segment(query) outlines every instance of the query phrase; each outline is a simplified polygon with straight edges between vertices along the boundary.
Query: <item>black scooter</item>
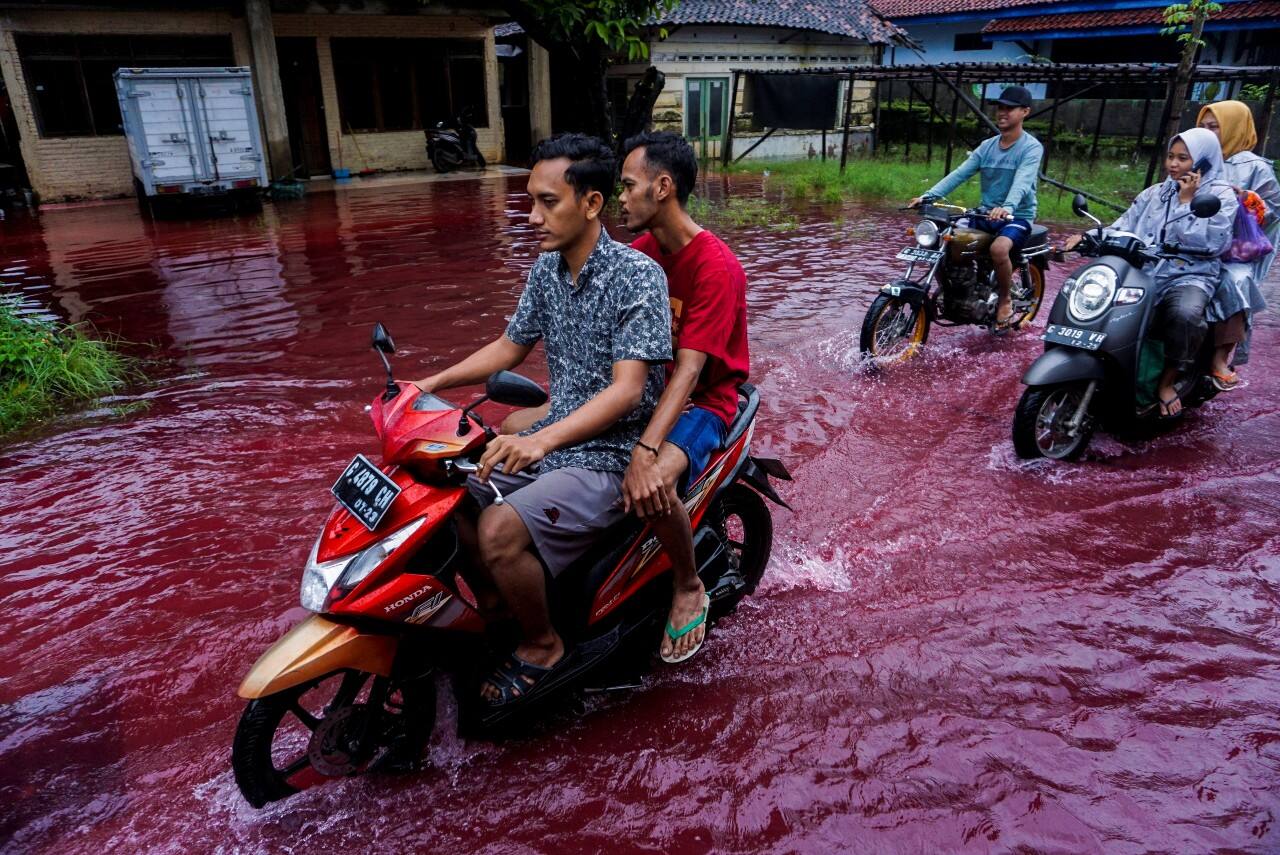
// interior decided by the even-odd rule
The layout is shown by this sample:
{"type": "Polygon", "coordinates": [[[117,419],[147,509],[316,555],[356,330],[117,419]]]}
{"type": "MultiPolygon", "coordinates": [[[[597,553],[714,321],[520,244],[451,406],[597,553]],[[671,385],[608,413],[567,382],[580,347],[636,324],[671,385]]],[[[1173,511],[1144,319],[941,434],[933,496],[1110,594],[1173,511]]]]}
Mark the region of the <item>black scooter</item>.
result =
{"type": "Polygon", "coordinates": [[[443,174],[464,167],[473,167],[479,170],[485,169],[486,162],[477,145],[477,133],[474,127],[467,122],[464,114],[447,123],[442,121],[437,123],[435,128],[424,130],[428,156],[436,171],[443,174]]]}
{"type": "MultiPolygon", "coordinates": [[[[1158,419],[1153,380],[1164,365],[1161,343],[1148,338],[1158,299],[1152,276],[1144,267],[1165,258],[1205,258],[1205,254],[1166,244],[1156,249],[1134,234],[1108,230],[1088,212],[1086,199],[1078,193],[1073,200],[1073,212],[1094,221],[1098,228],[1085,233],[1076,251],[1090,260],[1067,278],[1053,305],[1044,336],[1045,350],[1021,377],[1026,387],[1013,417],[1013,441],[1018,457],[1075,460],[1082,454],[1099,424],[1111,433],[1121,433],[1158,419]]],[[[1177,389],[1185,410],[1213,398],[1217,391],[1207,377],[1213,349],[1212,335],[1207,335],[1192,370],[1178,380],[1177,389]]],[[[1220,210],[1220,199],[1206,192],[1193,198],[1190,213],[1181,216],[1212,217],[1220,210]]]]}

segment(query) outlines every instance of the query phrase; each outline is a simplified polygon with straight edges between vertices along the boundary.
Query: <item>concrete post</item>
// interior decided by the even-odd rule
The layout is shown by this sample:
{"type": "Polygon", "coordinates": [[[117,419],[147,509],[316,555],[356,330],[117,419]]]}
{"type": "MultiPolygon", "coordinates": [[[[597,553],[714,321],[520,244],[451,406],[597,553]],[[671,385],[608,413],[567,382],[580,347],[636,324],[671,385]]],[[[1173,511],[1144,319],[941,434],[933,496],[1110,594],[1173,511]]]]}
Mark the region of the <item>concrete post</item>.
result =
{"type": "Polygon", "coordinates": [[[529,114],[530,120],[531,139],[534,144],[552,134],[550,62],[549,53],[530,38],[527,43],[528,49],[529,114]]]}
{"type": "Polygon", "coordinates": [[[276,180],[287,177],[293,170],[288,128],[277,54],[273,21],[269,0],[245,0],[245,12],[249,33],[253,64],[258,91],[258,102],[261,109],[269,161],[269,174],[276,180]]]}

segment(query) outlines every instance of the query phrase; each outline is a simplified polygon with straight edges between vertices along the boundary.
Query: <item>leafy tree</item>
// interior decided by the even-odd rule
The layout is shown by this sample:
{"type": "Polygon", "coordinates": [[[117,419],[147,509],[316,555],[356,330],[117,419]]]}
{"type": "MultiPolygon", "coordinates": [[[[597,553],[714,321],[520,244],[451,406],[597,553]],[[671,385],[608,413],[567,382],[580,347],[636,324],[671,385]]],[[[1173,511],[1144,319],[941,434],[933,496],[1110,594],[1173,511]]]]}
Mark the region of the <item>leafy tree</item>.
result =
{"type": "MultiPolygon", "coordinates": [[[[672,10],[679,0],[515,0],[504,0],[504,8],[531,38],[560,59],[559,70],[565,73],[556,81],[560,86],[575,82],[582,87],[582,99],[572,101],[578,106],[577,115],[557,116],[557,124],[612,141],[613,132],[606,86],[606,71],[616,56],[625,56],[630,63],[648,58],[648,45],[644,33],[647,22],[672,10]]],[[[667,31],[659,30],[659,37],[665,37],[667,31]]]]}
{"type": "MultiPolygon", "coordinates": [[[[582,87],[582,98],[565,101],[577,107],[575,115],[556,115],[557,125],[586,132],[612,142],[613,132],[606,86],[606,71],[616,57],[623,56],[630,62],[647,59],[649,51],[644,32],[649,21],[671,11],[680,0],[503,0],[502,6],[532,39],[557,58],[558,85],[576,84],[582,87]]],[[[658,36],[665,39],[666,29],[659,29],[658,36]]],[[[417,0],[425,6],[435,0],[417,0]]]]}
{"type": "Polygon", "coordinates": [[[1174,82],[1168,123],[1163,138],[1168,139],[1178,132],[1196,55],[1205,44],[1202,37],[1204,26],[1210,16],[1222,10],[1221,4],[1212,0],[1189,0],[1189,2],[1172,4],[1163,9],[1162,16],[1166,26],[1160,31],[1162,35],[1173,36],[1182,47],[1181,55],[1174,82]]]}

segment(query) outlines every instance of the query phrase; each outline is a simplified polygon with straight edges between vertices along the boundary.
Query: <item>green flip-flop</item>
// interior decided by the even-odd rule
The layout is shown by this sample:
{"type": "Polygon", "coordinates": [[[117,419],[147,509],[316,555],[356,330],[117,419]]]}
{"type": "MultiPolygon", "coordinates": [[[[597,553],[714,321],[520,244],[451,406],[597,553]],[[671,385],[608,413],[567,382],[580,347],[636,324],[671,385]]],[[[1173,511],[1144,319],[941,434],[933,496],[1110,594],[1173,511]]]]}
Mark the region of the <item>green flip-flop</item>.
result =
{"type": "MultiPolygon", "coordinates": [[[[693,631],[705,623],[709,612],[710,600],[709,596],[704,593],[702,608],[698,616],[681,628],[677,629],[668,622],[665,629],[666,635],[674,642],[693,631]]],[[[691,649],[682,655],[669,657],[660,651],[660,657],[666,664],[677,664],[688,660],[700,650],[707,637],[704,632],[703,639],[691,649]]]]}

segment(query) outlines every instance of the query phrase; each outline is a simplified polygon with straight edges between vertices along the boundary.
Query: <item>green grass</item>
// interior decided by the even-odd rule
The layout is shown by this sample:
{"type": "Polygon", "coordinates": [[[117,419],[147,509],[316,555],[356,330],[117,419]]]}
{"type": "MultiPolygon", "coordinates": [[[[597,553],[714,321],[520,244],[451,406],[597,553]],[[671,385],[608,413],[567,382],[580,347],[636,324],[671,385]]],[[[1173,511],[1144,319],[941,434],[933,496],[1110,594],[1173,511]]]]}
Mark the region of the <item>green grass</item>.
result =
{"type": "MultiPolygon", "coordinates": [[[[836,203],[849,198],[880,201],[903,206],[913,197],[922,194],[944,176],[944,160],[936,156],[931,164],[919,159],[904,163],[901,157],[860,157],[850,159],[844,173],[840,173],[838,160],[746,161],[730,167],[731,171],[758,174],[768,170],[770,183],[782,187],[787,195],[828,203],[836,203]]],[[[1049,175],[1126,208],[1143,187],[1145,164],[1133,166],[1125,162],[1101,160],[1094,163],[1082,160],[1050,163],[1049,175]]],[[[1080,221],[1071,211],[1071,193],[1041,182],[1038,191],[1039,209],[1038,220],[1072,224],[1080,221]]],[[[975,205],[979,202],[979,182],[975,176],[948,200],[956,204],[975,205]]],[[[1091,209],[1105,221],[1119,213],[1091,201],[1091,209]]],[[[964,154],[959,152],[953,160],[953,168],[963,161],[964,154]]]]}
{"type": "Polygon", "coordinates": [[[138,378],[138,371],[133,360],[118,351],[114,344],[91,337],[78,328],[20,316],[11,302],[0,299],[0,436],[11,433],[74,405],[91,401],[117,390],[129,381],[138,378]]]}
{"type": "Polygon", "coordinates": [[[696,221],[717,224],[721,223],[736,226],[767,226],[774,231],[790,231],[799,227],[799,220],[796,213],[780,204],[760,197],[729,197],[719,203],[692,194],[688,204],[689,213],[696,221]]]}

